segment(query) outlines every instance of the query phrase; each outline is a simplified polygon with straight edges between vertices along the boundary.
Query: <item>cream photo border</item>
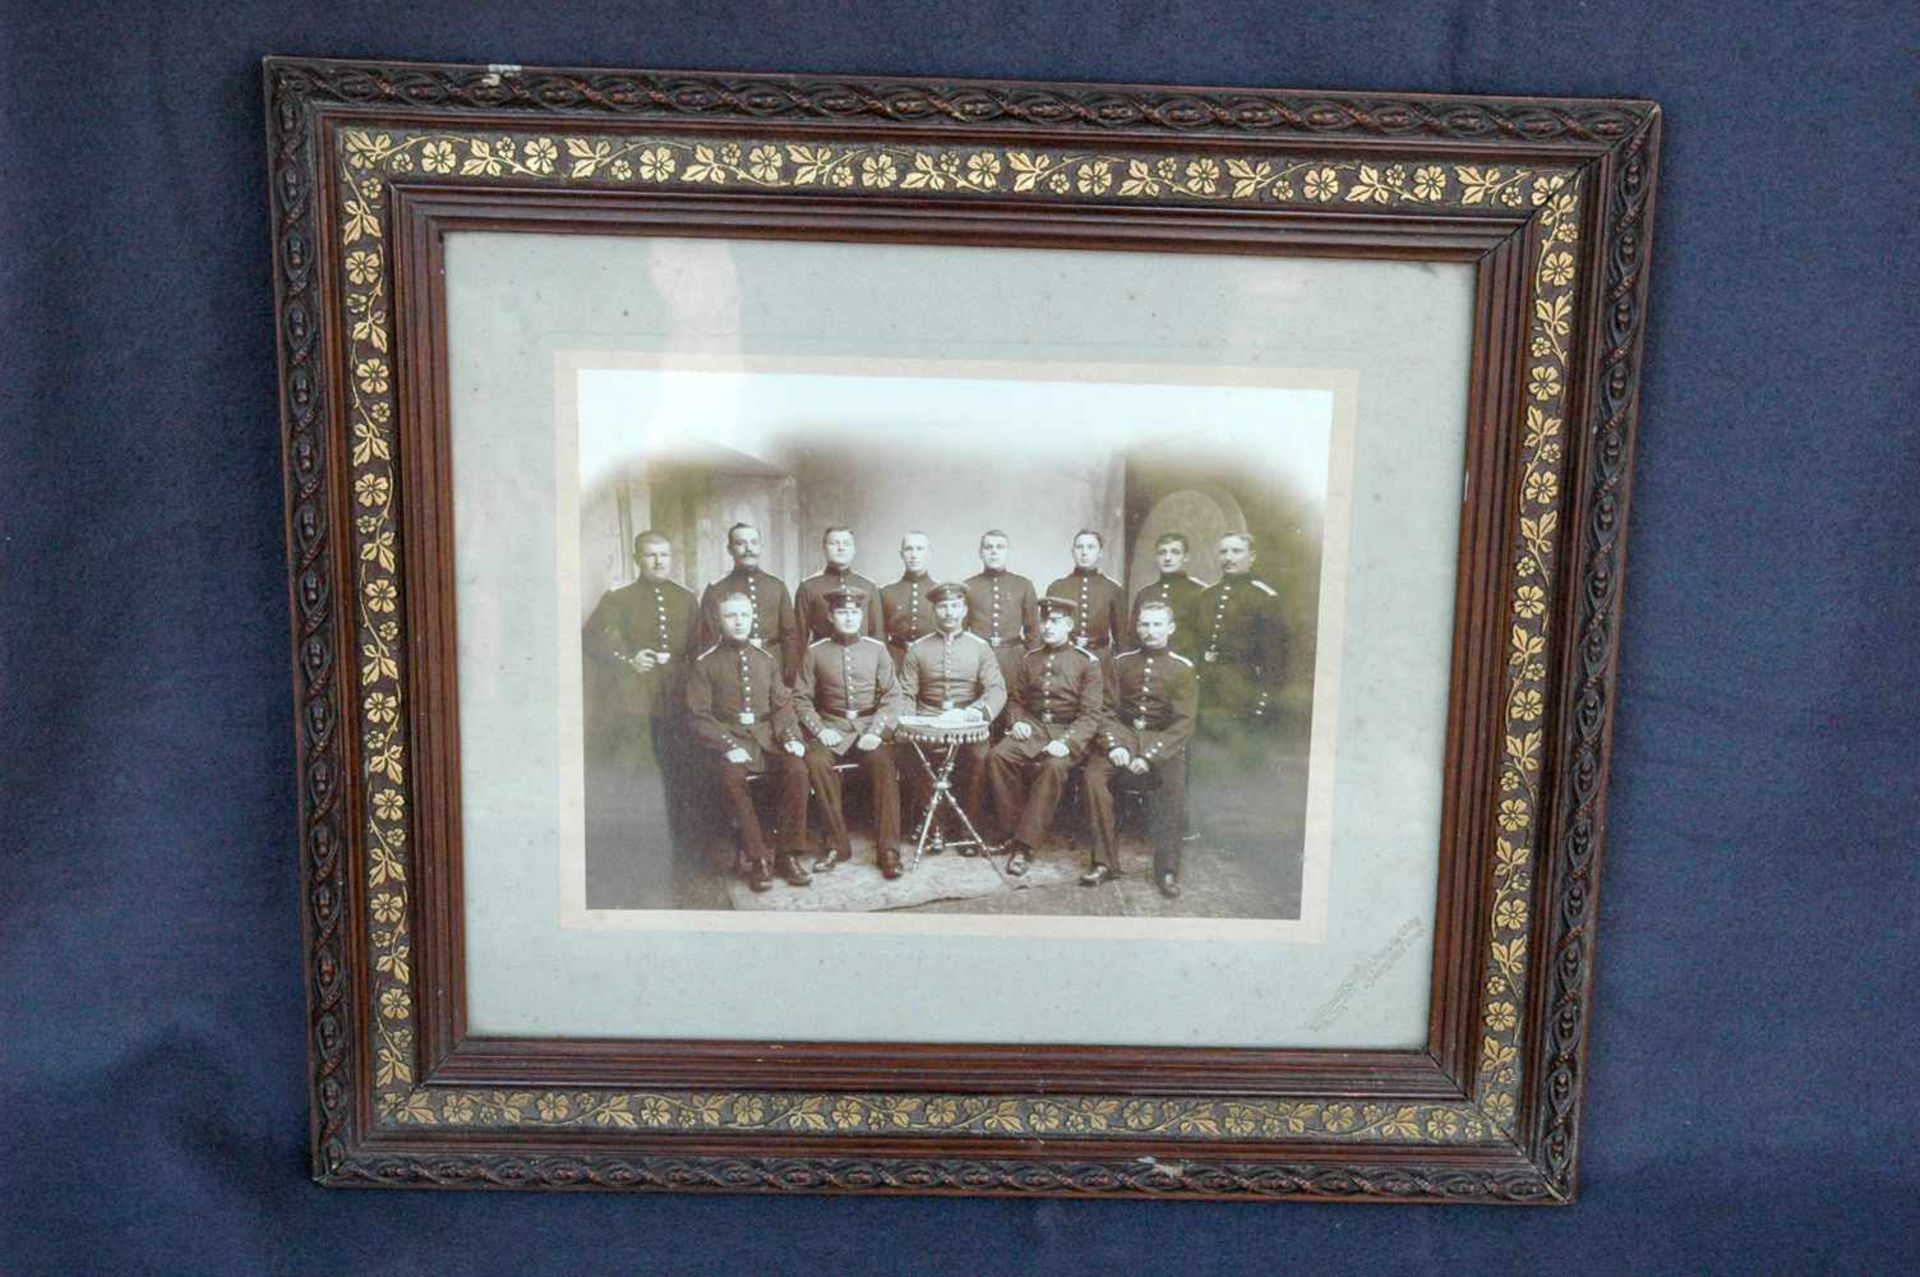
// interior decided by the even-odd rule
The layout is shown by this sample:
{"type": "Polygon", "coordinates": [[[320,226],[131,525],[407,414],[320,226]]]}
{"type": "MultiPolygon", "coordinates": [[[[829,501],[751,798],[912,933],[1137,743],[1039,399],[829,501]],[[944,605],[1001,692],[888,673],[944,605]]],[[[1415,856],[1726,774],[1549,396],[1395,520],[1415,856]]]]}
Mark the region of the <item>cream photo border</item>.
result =
{"type": "Polygon", "coordinates": [[[1318,944],[1325,940],[1333,837],[1334,771],[1343,649],[1358,380],[1354,371],[1053,362],[667,354],[562,349],[554,354],[555,536],[560,678],[559,925],[568,930],[920,935],[1162,940],[1186,939],[1318,944]],[[1288,919],[961,914],[596,909],[587,906],[581,649],[577,640],[582,609],[580,548],[579,379],[582,372],[612,369],[717,373],[968,379],[1008,381],[1227,386],[1330,392],[1331,402],[1323,510],[1320,581],[1299,918],[1288,919]]]}

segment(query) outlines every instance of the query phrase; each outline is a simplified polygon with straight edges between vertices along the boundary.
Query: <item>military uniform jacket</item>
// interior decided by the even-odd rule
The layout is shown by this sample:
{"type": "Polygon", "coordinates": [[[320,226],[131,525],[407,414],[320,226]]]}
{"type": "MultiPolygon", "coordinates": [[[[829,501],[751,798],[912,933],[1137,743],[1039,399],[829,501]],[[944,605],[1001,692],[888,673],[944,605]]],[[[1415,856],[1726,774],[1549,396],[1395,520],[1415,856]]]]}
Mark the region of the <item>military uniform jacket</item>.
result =
{"type": "Polygon", "coordinates": [[[1119,746],[1155,765],[1178,755],[1186,746],[1194,731],[1198,686],[1196,668],[1190,660],[1167,649],[1135,648],[1106,662],[1106,717],[1099,735],[1100,746],[1108,751],[1119,746]]]}
{"type": "Polygon", "coordinates": [[[813,642],[804,654],[795,688],[794,703],[799,722],[816,738],[827,727],[842,733],[840,744],[829,748],[837,755],[845,755],[861,734],[888,735],[908,706],[890,653],[882,642],[865,634],[846,641],[837,635],[813,642]]]}
{"type": "Polygon", "coordinates": [[[831,637],[834,633],[826,595],[835,590],[849,587],[861,589],[868,596],[863,611],[862,633],[879,638],[883,633],[880,615],[882,605],[879,586],[861,574],[828,566],[820,573],[803,580],[795,591],[794,608],[804,643],[831,637]]]}
{"type": "Polygon", "coordinates": [[[583,630],[583,646],[589,657],[601,662],[620,707],[631,714],[653,715],[677,711],[676,695],[692,652],[695,601],[691,592],[673,581],[654,581],[644,578],[607,592],[595,607],[583,630]],[[666,658],[666,664],[644,672],[631,665],[632,658],[644,650],[666,658]]]}
{"type": "Polygon", "coordinates": [[[1011,724],[1026,723],[1032,726],[1036,735],[1029,740],[1038,746],[1054,740],[1065,741],[1072,757],[1081,754],[1095,737],[1104,719],[1105,692],[1104,677],[1100,662],[1086,649],[1064,644],[1057,648],[1039,647],[1028,650],[1022,658],[1014,686],[1010,689],[1009,718],[1011,724]]]}
{"type": "Polygon", "coordinates": [[[702,649],[720,642],[723,638],[718,613],[720,601],[732,593],[744,594],[754,603],[755,625],[749,639],[776,657],[785,677],[797,668],[803,644],[788,589],[779,579],[758,568],[736,569],[708,586],[701,597],[700,624],[696,640],[702,649]]]}
{"type": "Polygon", "coordinates": [[[995,648],[1014,646],[1024,649],[1039,636],[1040,624],[1035,587],[1028,578],[1003,570],[988,569],[967,579],[964,584],[969,604],[966,628],[986,640],[995,648]]]}
{"type": "Polygon", "coordinates": [[[753,752],[775,753],[786,741],[801,741],[791,693],[782,679],[776,659],[760,645],[725,640],[701,653],[689,670],[686,695],[690,732],[698,747],[718,756],[738,747],[753,752]]]}
{"type": "Polygon", "coordinates": [[[1183,572],[1160,574],[1157,580],[1143,587],[1135,594],[1129,613],[1129,631],[1124,643],[1133,643],[1137,634],[1137,621],[1141,607],[1148,603],[1164,603],[1171,607],[1175,626],[1169,646],[1196,661],[1203,650],[1199,607],[1207,586],[1183,572]]]}
{"type": "Polygon", "coordinates": [[[928,573],[904,575],[901,579],[882,588],[880,592],[883,637],[903,663],[907,648],[916,640],[936,629],[933,607],[927,596],[937,583],[928,573]]]}
{"type": "Polygon", "coordinates": [[[938,713],[947,708],[977,709],[988,722],[995,718],[1006,704],[1007,692],[1005,682],[992,648],[980,637],[964,630],[952,636],[936,633],[924,636],[910,646],[901,673],[903,693],[911,704],[922,713],[938,713]]]}
{"type": "Polygon", "coordinates": [[[1099,654],[1106,654],[1130,642],[1125,590],[1120,584],[1096,570],[1076,568],[1073,573],[1050,584],[1047,591],[1049,597],[1072,598],[1079,606],[1072,642],[1099,654]]]}
{"type": "Polygon", "coordinates": [[[1201,633],[1201,677],[1208,685],[1208,704],[1247,715],[1264,714],[1283,676],[1284,633],[1279,612],[1279,597],[1273,587],[1249,574],[1227,575],[1203,592],[1196,619],[1201,633]]]}

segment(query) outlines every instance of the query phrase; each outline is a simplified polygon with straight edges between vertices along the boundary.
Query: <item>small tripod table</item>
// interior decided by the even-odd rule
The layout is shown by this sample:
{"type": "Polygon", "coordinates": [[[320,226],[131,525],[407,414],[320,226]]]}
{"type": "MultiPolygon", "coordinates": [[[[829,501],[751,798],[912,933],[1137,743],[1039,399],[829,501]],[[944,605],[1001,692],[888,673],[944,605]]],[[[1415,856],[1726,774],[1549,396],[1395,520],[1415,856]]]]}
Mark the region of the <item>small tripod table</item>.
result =
{"type": "Polygon", "coordinates": [[[960,746],[987,740],[990,729],[988,723],[972,719],[951,719],[944,716],[908,716],[901,718],[896,735],[910,743],[932,786],[920,827],[909,871],[917,866],[930,843],[938,852],[948,847],[978,847],[983,853],[990,849],[953,791],[952,777],[960,746]],[[943,805],[951,808],[968,837],[947,841],[937,815],[943,805]]]}

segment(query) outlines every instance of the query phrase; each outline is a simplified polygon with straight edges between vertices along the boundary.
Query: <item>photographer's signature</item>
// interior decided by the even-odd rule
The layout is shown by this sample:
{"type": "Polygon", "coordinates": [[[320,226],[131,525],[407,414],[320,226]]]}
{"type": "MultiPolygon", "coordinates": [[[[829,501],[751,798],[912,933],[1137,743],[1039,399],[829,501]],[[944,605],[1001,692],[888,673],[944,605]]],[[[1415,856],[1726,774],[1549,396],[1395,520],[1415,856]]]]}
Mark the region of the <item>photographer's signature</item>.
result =
{"type": "Polygon", "coordinates": [[[1415,916],[1407,918],[1381,948],[1357,961],[1337,989],[1314,1013],[1308,1022],[1308,1027],[1315,1030],[1325,1029],[1336,1020],[1354,996],[1372,987],[1412,946],[1424,929],[1423,920],[1415,916]]]}

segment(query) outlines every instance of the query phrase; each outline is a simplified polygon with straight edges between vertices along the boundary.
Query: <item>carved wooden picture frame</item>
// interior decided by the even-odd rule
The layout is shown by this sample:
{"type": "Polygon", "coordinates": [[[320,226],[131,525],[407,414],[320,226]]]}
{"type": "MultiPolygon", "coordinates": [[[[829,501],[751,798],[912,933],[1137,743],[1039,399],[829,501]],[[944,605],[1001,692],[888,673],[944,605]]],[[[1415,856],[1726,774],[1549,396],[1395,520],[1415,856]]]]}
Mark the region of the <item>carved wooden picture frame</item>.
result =
{"type": "Polygon", "coordinates": [[[1656,106],[1633,102],[429,66],[271,58],[265,63],[310,998],[313,1172],[323,1184],[1566,1202],[1574,1195],[1627,510],[1660,124],[1656,106]],[[443,246],[448,232],[472,228],[1115,248],[1465,262],[1476,272],[1472,359],[1427,1043],[1412,1051],[481,1037],[466,1030],[443,246]]]}

